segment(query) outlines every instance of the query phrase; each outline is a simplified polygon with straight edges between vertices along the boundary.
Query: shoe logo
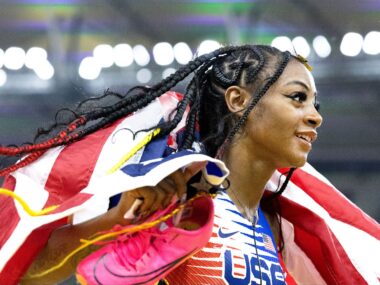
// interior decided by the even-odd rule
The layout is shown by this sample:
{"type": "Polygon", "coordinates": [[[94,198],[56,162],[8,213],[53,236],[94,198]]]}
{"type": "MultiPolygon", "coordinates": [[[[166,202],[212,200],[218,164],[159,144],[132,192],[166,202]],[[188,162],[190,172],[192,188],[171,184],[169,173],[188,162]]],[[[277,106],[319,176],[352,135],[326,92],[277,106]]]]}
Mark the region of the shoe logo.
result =
{"type": "Polygon", "coordinates": [[[218,232],[218,236],[222,238],[228,238],[236,234],[237,232],[238,234],[238,231],[226,233],[222,232],[222,228],[219,228],[218,232]]]}

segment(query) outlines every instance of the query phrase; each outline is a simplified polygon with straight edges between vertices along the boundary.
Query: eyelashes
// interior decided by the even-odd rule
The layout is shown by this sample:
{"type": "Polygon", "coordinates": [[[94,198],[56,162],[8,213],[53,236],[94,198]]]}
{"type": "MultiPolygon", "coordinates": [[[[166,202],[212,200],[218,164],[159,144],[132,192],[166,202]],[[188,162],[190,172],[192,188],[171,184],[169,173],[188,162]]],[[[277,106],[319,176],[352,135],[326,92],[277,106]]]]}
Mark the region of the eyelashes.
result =
{"type": "Polygon", "coordinates": [[[297,102],[302,103],[306,101],[307,99],[307,95],[305,93],[301,92],[296,92],[298,93],[295,93],[291,95],[284,95],[287,97],[297,102]]]}
{"type": "MultiPolygon", "coordinates": [[[[297,92],[291,95],[284,95],[287,97],[297,102],[301,103],[305,102],[308,98],[308,95],[306,93],[302,92],[297,92]]],[[[315,108],[319,113],[320,110],[320,103],[317,99],[317,95],[316,97],[315,95],[313,104],[315,108]]]]}
{"type": "Polygon", "coordinates": [[[321,106],[320,102],[316,99],[315,98],[314,105],[315,109],[319,112],[320,112],[321,106]]]}
{"type": "Polygon", "coordinates": [[[294,100],[299,102],[303,102],[307,100],[307,95],[305,93],[301,92],[298,92],[294,94],[289,97],[294,100]]]}

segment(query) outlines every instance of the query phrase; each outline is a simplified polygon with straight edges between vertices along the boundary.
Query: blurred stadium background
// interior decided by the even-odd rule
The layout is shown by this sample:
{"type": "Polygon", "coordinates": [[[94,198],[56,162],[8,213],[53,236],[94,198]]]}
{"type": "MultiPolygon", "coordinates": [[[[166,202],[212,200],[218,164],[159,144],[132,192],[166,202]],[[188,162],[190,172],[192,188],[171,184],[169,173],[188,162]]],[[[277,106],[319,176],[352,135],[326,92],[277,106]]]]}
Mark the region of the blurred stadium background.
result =
{"type": "Polygon", "coordinates": [[[227,44],[261,43],[274,45],[282,49],[295,49],[300,54],[307,57],[313,67],[322,108],[325,121],[309,161],[352,200],[373,217],[380,220],[380,48],[380,0],[256,0],[250,1],[176,0],[139,1],[123,0],[0,0],[0,144],[5,145],[32,141],[37,127],[48,126],[59,108],[69,107],[86,98],[100,95],[108,88],[123,92],[133,85],[148,85],[160,80],[191,59],[196,53],[201,54],[227,44]]]}

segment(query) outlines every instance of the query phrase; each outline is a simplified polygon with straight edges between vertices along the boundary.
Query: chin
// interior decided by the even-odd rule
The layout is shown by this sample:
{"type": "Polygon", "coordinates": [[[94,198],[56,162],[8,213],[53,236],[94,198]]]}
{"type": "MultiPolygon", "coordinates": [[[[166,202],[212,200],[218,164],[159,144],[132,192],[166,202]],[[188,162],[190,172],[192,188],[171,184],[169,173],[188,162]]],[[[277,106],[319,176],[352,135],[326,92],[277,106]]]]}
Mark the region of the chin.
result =
{"type": "Polygon", "coordinates": [[[298,152],[298,153],[293,152],[283,157],[283,159],[278,160],[277,169],[282,168],[298,168],[302,167],[306,164],[308,157],[308,153],[302,152],[303,153],[298,152]]]}
{"type": "Polygon", "coordinates": [[[296,157],[291,161],[290,165],[292,165],[289,167],[298,168],[302,167],[306,164],[307,160],[307,154],[306,156],[296,157]]]}

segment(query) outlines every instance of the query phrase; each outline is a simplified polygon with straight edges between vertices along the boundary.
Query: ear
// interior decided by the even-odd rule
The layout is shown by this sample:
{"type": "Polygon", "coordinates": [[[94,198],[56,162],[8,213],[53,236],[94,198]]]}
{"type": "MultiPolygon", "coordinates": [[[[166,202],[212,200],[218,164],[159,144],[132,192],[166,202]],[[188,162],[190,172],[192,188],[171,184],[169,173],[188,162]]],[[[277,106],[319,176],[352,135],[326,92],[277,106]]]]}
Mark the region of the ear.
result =
{"type": "Polygon", "coordinates": [[[234,113],[236,113],[243,110],[243,109],[247,107],[251,99],[251,94],[246,90],[245,89],[238,86],[230,86],[225,92],[225,100],[229,110],[234,113]]]}

